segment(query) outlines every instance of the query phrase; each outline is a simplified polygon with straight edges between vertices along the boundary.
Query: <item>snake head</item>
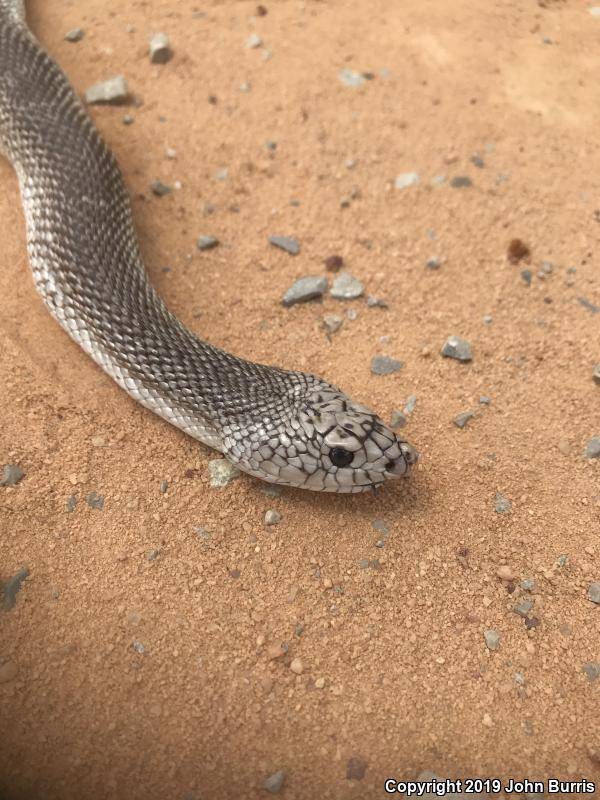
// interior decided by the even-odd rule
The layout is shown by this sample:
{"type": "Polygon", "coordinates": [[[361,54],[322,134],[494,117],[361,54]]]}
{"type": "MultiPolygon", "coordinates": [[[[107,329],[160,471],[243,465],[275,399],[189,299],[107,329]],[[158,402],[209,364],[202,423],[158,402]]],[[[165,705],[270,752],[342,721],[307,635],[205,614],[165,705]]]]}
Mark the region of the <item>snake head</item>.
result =
{"type": "Polygon", "coordinates": [[[417,453],[409,443],[401,439],[376,415],[368,408],[353,401],[332,385],[321,383],[308,388],[293,406],[293,411],[276,425],[266,418],[246,428],[246,438],[241,438],[238,431],[230,429],[223,432],[224,454],[241,469],[266,481],[318,491],[356,493],[378,488],[387,478],[408,476],[418,457],[417,453]]]}

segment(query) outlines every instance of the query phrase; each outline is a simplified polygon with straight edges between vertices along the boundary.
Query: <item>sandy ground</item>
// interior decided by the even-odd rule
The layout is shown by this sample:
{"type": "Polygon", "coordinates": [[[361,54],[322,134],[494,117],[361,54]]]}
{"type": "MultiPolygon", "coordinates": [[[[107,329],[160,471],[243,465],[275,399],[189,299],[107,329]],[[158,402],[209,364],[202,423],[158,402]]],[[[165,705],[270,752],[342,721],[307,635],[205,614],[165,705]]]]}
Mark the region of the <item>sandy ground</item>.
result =
{"type": "Polygon", "coordinates": [[[414,394],[418,400],[405,431],[422,456],[411,482],[390,484],[377,496],[334,496],[291,490],[270,497],[261,482],[244,476],[223,489],[209,488],[210,451],[135,404],[72,343],[46,312],[29,278],[16,180],[8,163],[0,162],[0,340],[2,414],[0,464],[20,464],[26,475],[16,486],[0,488],[0,575],[4,581],[24,566],[30,570],[12,609],[0,611],[0,794],[4,798],[174,798],[185,800],[265,797],[264,779],[284,769],[284,798],[379,798],[386,778],[409,779],[426,769],[447,777],[600,779],[600,680],[592,680],[600,654],[600,608],[587,598],[589,584],[600,579],[600,461],[583,458],[585,444],[600,433],[600,388],[591,377],[600,356],[600,317],[578,299],[600,306],[598,244],[600,87],[597,78],[600,26],[584,2],[441,0],[267,0],[265,17],[249,2],[30,1],[30,26],[66,70],[78,91],[121,72],[138,105],[94,108],[93,117],[116,153],[127,180],[149,273],[172,310],[197,333],[245,357],[322,374],[388,418],[414,394]],[[390,307],[386,310],[330,298],[285,310],[280,295],[302,274],[326,274],[324,258],[341,254],[349,270],[390,307]],[[441,358],[439,348],[451,333],[466,337],[474,347],[471,365],[441,358]],[[147,38],[157,29],[169,34],[175,57],[162,67],[148,61],[147,38]],[[371,374],[370,361],[379,353],[403,360],[402,371],[384,378],[371,374]],[[294,235],[303,247],[295,258],[267,245],[270,234],[294,235]],[[530,262],[508,263],[507,246],[516,237],[530,247],[530,262]],[[344,68],[373,74],[358,89],[344,86],[337,74],[344,68]],[[331,338],[321,327],[324,314],[341,314],[345,323],[331,338]],[[203,254],[194,245],[199,234],[217,235],[222,245],[203,254]],[[182,187],[159,199],[148,188],[156,178],[182,187]],[[395,176],[415,171],[420,183],[396,190],[395,176]],[[461,431],[452,420],[469,408],[477,414],[461,431]],[[78,25],[86,35],[75,45],[62,36],[78,25]],[[501,635],[495,652],[486,647],[485,630],[501,635]],[[535,601],[525,620],[513,608],[527,599],[535,601]],[[282,514],[278,526],[264,526],[270,508],[282,514]],[[245,45],[254,30],[264,42],[254,50],[245,45]],[[455,189],[450,179],[463,175],[473,185],[455,189]],[[104,498],[102,511],[85,501],[93,493],[104,498]],[[497,513],[498,492],[513,505],[497,513]],[[443,262],[437,271],[424,266],[433,255],[443,262]],[[545,259],[554,271],[538,275],[545,259]]]}

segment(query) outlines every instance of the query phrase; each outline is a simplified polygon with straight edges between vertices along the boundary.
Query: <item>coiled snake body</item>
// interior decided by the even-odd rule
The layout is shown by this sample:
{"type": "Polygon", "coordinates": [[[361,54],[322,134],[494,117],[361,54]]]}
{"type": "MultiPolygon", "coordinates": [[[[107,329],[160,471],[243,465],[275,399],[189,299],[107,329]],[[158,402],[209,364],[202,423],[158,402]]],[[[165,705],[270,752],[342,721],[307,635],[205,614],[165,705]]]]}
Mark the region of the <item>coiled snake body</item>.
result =
{"type": "Polygon", "coordinates": [[[171,314],[153,288],[141,260],[128,195],[118,166],[65,76],[25,26],[23,0],[0,0],[0,149],[12,163],[17,173],[26,221],[28,253],[36,287],[50,311],[70,336],[132,397],[185,432],[216,449],[244,471],[271,482],[324,491],[357,492],[376,487],[387,477],[407,474],[417,454],[367,408],[349,399],[339,389],[312,375],[265,366],[238,358],[196,337],[171,314]]]}

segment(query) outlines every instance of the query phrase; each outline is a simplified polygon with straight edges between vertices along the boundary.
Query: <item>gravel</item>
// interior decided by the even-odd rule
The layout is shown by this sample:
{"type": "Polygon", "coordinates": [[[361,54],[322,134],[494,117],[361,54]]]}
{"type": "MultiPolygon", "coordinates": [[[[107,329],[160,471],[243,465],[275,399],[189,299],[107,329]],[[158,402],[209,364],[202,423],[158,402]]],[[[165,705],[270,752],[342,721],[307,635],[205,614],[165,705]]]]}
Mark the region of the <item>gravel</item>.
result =
{"type": "Polygon", "coordinates": [[[274,246],[285,251],[286,252],[291,255],[297,255],[300,251],[300,243],[296,240],[290,237],[279,235],[274,235],[269,237],[269,243],[274,246]]]}
{"type": "Polygon", "coordinates": [[[304,672],[304,667],[302,662],[300,658],[294,658],[290,664],[290,670],[295,674],[300,675],[304,672]]]}
{"type": "Polygon", "coordinates": [[[410,416],[414,411],[416,407],[417,397],[414,393],[407,398],[403,411],[405,414],[410,416]]]}
{"type": "Polygon", "coordinates": [[[394,181],[394,189],[400,190],[416,185],[419,181],[419,175],[415,172],[408,172],[397,175],[394,181]]]}
{"type": "Polygon", "coordinates": [[[343,319],[336,315],[331,314],[323,316],[323,326],[328,334],[334,334],[340,328],[343,323],[343,319]]]}
{"type": "Polygon", "coordinates": [[[600,436],[593,436],[588,442],[585,449],[584,456],[587,459],[593,459],[600,458],[600,436]]]}
{"type": "Polygon", "coordinates": [[[0,482],[0,486],[15,486],[25,475],[25,474],[21,467],[15,464],[6,464],[3,469],[3,476],[0,482]]]}
{"type": "Polygon", "coordinates": [[[472,185],[472,181],[470,177],[465,175],[459,175],[452,178],[450,182],[450,186],[454,188],[470,188],[472,185]]]}
{"type": "Polygon", "coordinates": [[[166,195],[171,193],[174,189],[168,184],[166,184],[161,181],[157,179],[150,184],[150,188],[152,192],[155,196],[162,197],[166,195]]]}
{"type": "Polygon", "coordinates": [[[122,104],[128,100],[128,88],[126,79],[121,75],[94,84],[85,91],[85,101],[89,104],[122,104]]]}
{"type": "Polygon", "coordinates": [[[471,410],[467,410],[456,415],[453,420],[454,424],[460,429],[464,429],[470,420],[476,416],[475,412],[471,410]]]}
{"type": "Polygon", "coordinates": [[[272,794],[276,794],[280,792],[285,782],[286,777],[286,773],[284,770],[280,769],[266,778],[263,784],[263,788],[268,792],[272,794]]]}
{"type": "Polygon", "coordinates": [[[525,591],[532,592],[536,589],[536,583],[534,578],[530,577],[523,579],[520,583],[521,588],[525,591]]]}
{"type": "Polygon", "coordinates": [[[513,611],[521,617],[526,618],[534,607],[534,600],[530,599],[526,599],[519,602],[513,606],[513,611]]]}
{"type": "Polygon", "coordinates": [[[226,459],[213,459],[208,462],[211,488],[221,488],[226,486],[241,475],[241,471],[226,459]]]}
{"type": "Polygon", "coordinates": [[[265,525],[269,526],[276,525],[281,521],[282,517],[278,511],[274,510],[268,510],[265,514],[264,521],[265,525]]]}
{"type": "Polygon", "coordinates": [[[390,421],[390,427],[394,429],[397,428],[402,428],[406,426],[408,421],[406,415],[402,412],[397,410],[393,410],[391,414],[390,421]]]}
{"type": "Polygon", "coordinates": [[[263,43],[262,39],[256,32],[252,32],[248,37],[245,44],[246,48],[251,49],[255,49],[260,47],[263,43]]]}
{"type": "Polygon", "coordinates": [[[600,664],[597,662],[589,662],[582,665],[582,670],[585,674],[589,682],[593,682],[597,680],[600,676],[600,664]]]}
{"type": "Polygon", "coordinates": [[[492,629],[484,630],[484,636],[486,645],[490,651],[494,651],[498,649],[500,641],[501,636],[497,631],[492,629]]]}
{"type": "Polygon", "coordinates": [[[334,272],[338,272],[344,265],[344,260],[342,256],[338,255],[329,255],[324,261],[325,268],[329,271],[334,272]]]}
{"type": "Polygon", "coordinates": [[[600,604],[600,582],[593,582],[588,586],[587,596],[590,601],[596,604],[600,604]]]}
{"type": "Polygon", "coordinates": [[[343,271],[335,278],[330,292],[331,296],[337,299],[356,299],[362,296],[364,291],[364,287],[360,280],[347,272],[343,271]]]}
{"type": "Polygon", "coordinates": [[[426,262],[426,267],[432,271],[436,271],[440,269],[442,263],[441,259],[437,256],[431,256],[426,262]]]}
{"type": "Polygon", "coordinates": [[[511,510],[512,504],[510,500],[501,493],[496,493],[495,500],[495,509],[496,513],[507,513],[511,510]]]}
{"type": "Polygon", "coordinates": [[[86,501],[89,506],[94,509],[99,510],[103,510],[104,506],[104,497],[100,495],[99,496],[96,492],[92,492],[86,496],[86,501]]]}
{"type": "Polygon", "coordinates": [[[600,386],[600,363],[599,363],[595,365],[592,377],[596,384],[600,386]]]}
{"type": "Polygon", "coordinates": [[[372,308],[378,308],[387,309],[388,305],[385,300],[372,296],[368,296],[366,303],[367,307],[372,308]]]}
{"type": "Polygon", "coordinates": [[[77,496],[73,495],[70,495],[67,499],[67,511],[70,513],[74,512],[77,505],[77,496]]]}
{"type": "Polygon", "coordinates": [[[292,286],[286,291],[281,300],[282,304],[287,307],[291,306],[297,303],[309,301],[321,297],[328,287],[328,281],[326,277],[322,276],[305,276],[296,280],[292,286]]]}
{"type": "Polygon", "coordinates": [[[202,251],[206,251],[214,248],[218,246],[220,242],[218,238],[214,236],[210,235],[201,235],[197,240],[197,246],[198,250],[202,251]]]}
{"type": "Polygon", "coordinates": [[[364,777],[369,763],[363,758],[359,756],[355,756],[348,759],[346,770],[346,776],[347,780],[362,780],[364,777]]]}
{"type": "Polygon", "coordinates": [[[75,43],[81,41],[85,35],[83,29],[79,28],[75,28],[66,33],[63,38],[70,43],[75,43]]]}
{"type": "Polygon", "coordinates": [[[440,352],[442,356],[460,361],[461,362],[468,362],[472,360],[472,349],[470,343],[465,339],[459,336],[452,335],[445,342],[440,352]]]}
{"type": "Polygon", "coordinates": [[[578,302],[585,308],[592,313],[595,314],[600,312],[600,308],[585,297],[578,297],[578,302]]]}
{"type": "Polygon", "coordinates": [[[532,271],[528,269],[525,269],[521,271],[520,275],[523,282],[528,286],[530,286],[532,281],[532,271]]]}
{"type": "Polygon", "coordinates": [[[16,604],[16,596],[20,589],[23,581],[28,577],[30,573],[28,569],[25,567],[19,570],[16,574],[8,578],[3,587],[3,599],[2,603],[3,609],[8,610],[12,609],[16,604]]]}
{"type": "Polygon", "coordinates": [[[367,81],[363,74],[349,68],[344,68],[338,72],[338,80],[345,86],[351,88],[356,88],[361,86],[367,81]]]}
{"type": "Polygon", "coordinates": [[[399,371],[403,367],[403,362],[385,355],[377,355],[371,361],[371,372],[376,375],[388,375],[399,371]]]}
{"type": "Polygon", "coordinates": [[[152,35],[149,41],[149,54],[151,62],[155,64],[165,64],[170,60],[173,54],[169,42],[168,36],[162,32],[157,32],[152,35]]]}

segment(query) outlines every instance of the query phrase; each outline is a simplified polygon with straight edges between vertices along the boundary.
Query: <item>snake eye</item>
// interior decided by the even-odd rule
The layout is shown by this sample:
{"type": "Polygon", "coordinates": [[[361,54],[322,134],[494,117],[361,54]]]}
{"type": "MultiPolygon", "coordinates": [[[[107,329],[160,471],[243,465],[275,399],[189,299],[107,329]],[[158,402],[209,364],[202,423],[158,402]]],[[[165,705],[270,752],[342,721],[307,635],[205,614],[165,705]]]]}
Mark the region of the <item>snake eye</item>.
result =
{"type": "Polygon", "coordinates": [[[355,453],[339,447],[333,447],[329,453],[329,457],[333,465],[340,467],[348,466],[352,461],[355,453]]]}

